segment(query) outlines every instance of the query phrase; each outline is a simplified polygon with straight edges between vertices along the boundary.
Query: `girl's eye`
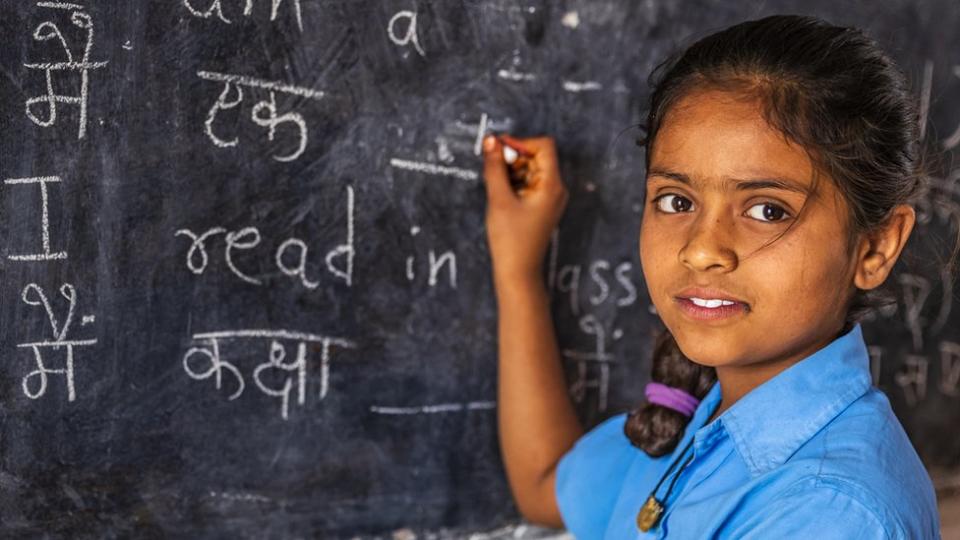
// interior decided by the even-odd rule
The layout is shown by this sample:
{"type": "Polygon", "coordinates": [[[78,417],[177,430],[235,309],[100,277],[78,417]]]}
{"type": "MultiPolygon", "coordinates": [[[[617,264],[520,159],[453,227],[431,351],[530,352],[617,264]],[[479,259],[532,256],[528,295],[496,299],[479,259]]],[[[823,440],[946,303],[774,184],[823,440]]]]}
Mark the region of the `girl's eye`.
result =
{"type": "Polygon", "coordinates": [[[784,220],[784,216],[788,216],[785,210],[780,206],[770,203],[763,203],[752,206],[746,213],[751,217],[760,221],[772,223],[784,220]],[[759,211],[755,211],[754,209],[760,209],[759,211]]]}
{"type": "Polygon", "coordinates": [[[692,203],[684,197],[673,194],[663,194],[652,201],[659,210],[666,213],[675,213],[688,211],[692,203]]]}

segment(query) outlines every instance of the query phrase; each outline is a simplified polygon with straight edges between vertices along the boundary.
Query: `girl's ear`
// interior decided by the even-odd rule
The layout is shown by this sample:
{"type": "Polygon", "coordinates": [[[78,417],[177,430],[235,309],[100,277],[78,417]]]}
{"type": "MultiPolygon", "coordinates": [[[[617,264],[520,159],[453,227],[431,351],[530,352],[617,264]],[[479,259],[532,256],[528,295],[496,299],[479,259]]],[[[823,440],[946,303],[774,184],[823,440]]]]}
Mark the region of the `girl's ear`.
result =
{"type": "Polygon", "coordinates": [[[904,204],[896,207],[891,211],[891,215],[884,224],[864,235],[859,244],[857,265],[854,277],[854,283],[857,288],[865,290],[873,289],[881,285],[886,279],[892,270],[914,227],[916,216],[914,207],[904,204]]]}

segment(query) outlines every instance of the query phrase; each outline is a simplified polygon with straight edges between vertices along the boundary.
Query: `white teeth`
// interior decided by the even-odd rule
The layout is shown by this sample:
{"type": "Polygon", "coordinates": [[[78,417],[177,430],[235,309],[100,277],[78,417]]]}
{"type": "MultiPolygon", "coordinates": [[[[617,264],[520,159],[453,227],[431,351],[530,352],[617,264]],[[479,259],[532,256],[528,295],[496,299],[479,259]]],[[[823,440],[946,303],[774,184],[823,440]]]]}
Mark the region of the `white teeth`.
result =
{"type": "Polygon", "coordinates": [[[697,305],[703,307],[712,308],[716,308],[722,306],[732,305],[736,302],[718,299],[704,299],[693,297],[691,297],[690,300],[697,305]]]}

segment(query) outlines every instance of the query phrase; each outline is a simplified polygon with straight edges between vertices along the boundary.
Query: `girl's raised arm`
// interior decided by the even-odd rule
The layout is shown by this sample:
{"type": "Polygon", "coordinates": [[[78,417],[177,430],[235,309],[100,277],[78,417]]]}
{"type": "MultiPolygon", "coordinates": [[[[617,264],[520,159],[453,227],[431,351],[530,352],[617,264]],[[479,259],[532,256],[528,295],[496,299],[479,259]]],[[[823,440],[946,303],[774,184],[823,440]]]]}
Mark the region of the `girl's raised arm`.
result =
{"type": "Polygon", "coordinates": [[[547,137],[523,139],[503,138],[510,146],[520,149],[524,157],[512,166],[514,171],[524,171],[525,183],[514,187],[503,156],[503,142],[490,135],[484,142],[484,175],[488,198],[486,221],[498,307],[499,364],[498,385],[498,415],[500,446],[513,496],[521,513],[530,521],[555,527],[563,527],[555,495],[555,468],[560,459],[584,432],[570,399],[549,309],[549,301],[542,274],[542,265],[552,232],[561,217],[569,195],[561,180],[554,141],[547,137]]]}

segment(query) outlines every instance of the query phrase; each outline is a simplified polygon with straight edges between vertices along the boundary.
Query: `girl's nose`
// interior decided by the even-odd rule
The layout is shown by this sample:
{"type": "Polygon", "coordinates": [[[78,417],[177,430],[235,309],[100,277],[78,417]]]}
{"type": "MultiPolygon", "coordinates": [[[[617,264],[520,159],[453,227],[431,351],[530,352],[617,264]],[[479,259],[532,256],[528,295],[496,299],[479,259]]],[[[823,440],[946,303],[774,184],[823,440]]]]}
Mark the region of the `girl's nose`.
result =
{"type": "Polygon", "coordinates": [[[698,220],[689,231],[690,235],[688,241],[680,250],[679,259],[686,267],[699,272],[729,272],[737,268],[738,260],[733,244],[733,236],[728,225],[724,223],[722,218],[702,216],[706,219],[698,220]]]}

